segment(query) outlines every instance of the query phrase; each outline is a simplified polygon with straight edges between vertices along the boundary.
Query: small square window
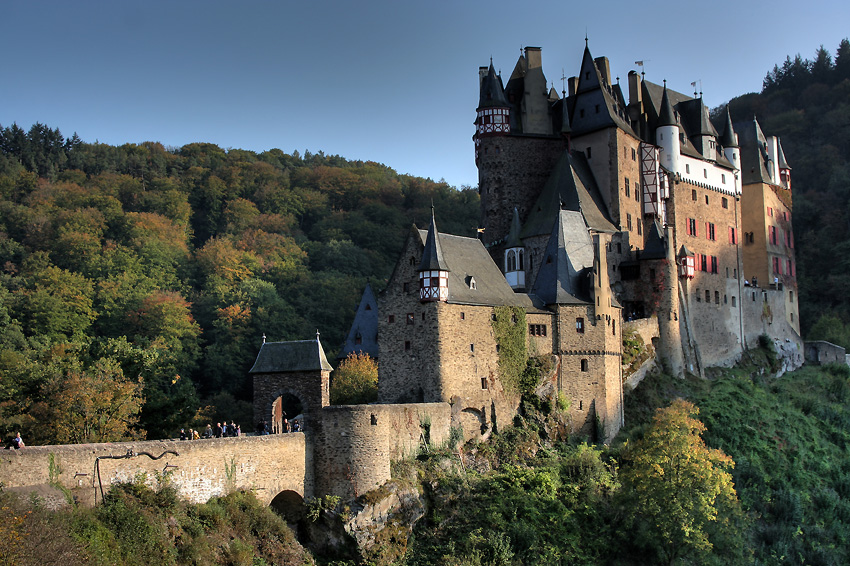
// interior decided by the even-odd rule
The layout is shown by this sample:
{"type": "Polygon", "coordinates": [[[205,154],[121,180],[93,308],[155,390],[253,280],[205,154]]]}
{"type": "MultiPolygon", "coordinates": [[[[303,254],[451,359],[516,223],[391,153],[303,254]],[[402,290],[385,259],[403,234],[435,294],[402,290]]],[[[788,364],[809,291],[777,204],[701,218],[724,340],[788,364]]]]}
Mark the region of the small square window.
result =
{"type": "Polygon", "coordinates": [[[391,324],[395,322],[395,316],[393,315],[389,315],[388,318],[388,323],[390,323],[391,324]]]}
{"type": "Polygon", "coordinates": [[[486,390],[488,389],[487,378],[485,377],[481,377],[481,388],[482,390],[486,390]]]}
{"type": "Polygon", "coordinates": [[[470,346],[470,352],[474,352],[474,343],[471,343],[470,346]]]}
{"type": "Polygon", "coordinates": [[[406,320],[406,324],[411,325],[415,324],[414,323],[414,313],[407,313],[406,320]]]}
{"type": "Polygon", "coordinates": [[[404,347],[405,351],[410,351],[411,349],[411,342],[409,341],[405,341],[404,343],[404,347]]]}
{"type": "Polygon", "coordinates": [[[582,359],[580,362],[580,368],[582,372],[587,372],[588,370],[589,365],[587,359],[582,359]]]}
{"type": "Polygon", "coordinates": [[[692,200],[695,201],[697,200],[697,191],[694,189],[692,189],[692,200]]]}
{"type": "Polygon", "coordinates": [[[576,318],[576,329],[577,333],[584,333],[585,329],[584,328],[584,319],[582,318],[576,318]]]}
{"type": "Polygon", "coordinates": [[[726,197],[722,197],[722,208],[727,209],[728,209],[728,200],[726,197]]]}
{"type": "Polygon", "coordinates": [[[460,313],[460,318],[461,320],[465,320],[465,313],[463,312],[460,313]]]}

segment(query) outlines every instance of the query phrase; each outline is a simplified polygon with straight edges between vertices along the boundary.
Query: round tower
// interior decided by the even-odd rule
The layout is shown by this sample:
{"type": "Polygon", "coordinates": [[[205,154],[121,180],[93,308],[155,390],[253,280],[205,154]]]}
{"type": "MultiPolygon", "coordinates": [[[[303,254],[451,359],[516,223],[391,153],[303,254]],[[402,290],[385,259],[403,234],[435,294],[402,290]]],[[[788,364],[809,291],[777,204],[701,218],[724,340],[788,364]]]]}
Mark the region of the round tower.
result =
{"type": "Polygon", "coordinates": [[[740,157],[740,150],[738,144],[737,135],[734,130],[732,123],[730,111],[727,104],[726,111],[726,123],[724,131],[721,138],[721,144],[723,147],[723,153],[726,158],[737,170],[741,170],[740,157]]]}
{"type": "Polygon", "coordinates": [[[661,149],[661,165],[670,172],[679,174],[679,159],[681,146],[680,137],[680,133],[675,113],[669,99],[665,81],[658,123],[656,129],[656,143],[661,149]]]}
{"type": "Polygon", "coordinates": [[[476,164],[480,160],[481,140],[488,137],[503,136],[510,133],[510,106],[505,95],[500,76],[496,75],[492,61],[486,74],[481,73],[479,106],[476,110],[476,132],[474,137],[476,152],[476,164]]]}

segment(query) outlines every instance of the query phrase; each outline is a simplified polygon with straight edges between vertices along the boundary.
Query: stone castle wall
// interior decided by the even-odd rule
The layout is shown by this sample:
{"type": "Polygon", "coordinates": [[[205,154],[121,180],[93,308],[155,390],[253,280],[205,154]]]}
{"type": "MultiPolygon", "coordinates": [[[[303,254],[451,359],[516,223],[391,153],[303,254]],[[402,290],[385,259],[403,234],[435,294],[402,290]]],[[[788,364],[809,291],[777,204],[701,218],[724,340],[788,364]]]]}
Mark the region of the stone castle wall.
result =
{"type": "Polygon", "coordinates": [[[551,136],[517,135],[481,137],[478,166],[479,172],[479,192],[481,199],[481,226],[485,228],[481,238],[486,245],[504,239],[509,233],[512,208],[517,207],[521,221],[525,222],[552,169],[565,149],[565,144],[560,138],[551,136]]]}
{"type": "Polygon", "coordinates": [[[103,459],[99,460],[100,476],[105,494],[113,483],[134,481],[140,478],[150,485],[155,485],[158,477],[166,475],[181,497],[195,503],[205,503],[210,497],[224,495],[234,489],[253,489],[260,500],[267,504],[282,491],[290,490],[306,497],[313,496],[312,450],[307,436],[303,433],[187,441],[171,440],[27,447],[19,450],[7,450],[0,452],[0,476],[5,487],[25,487],[56,482],[68,489],[81,503],[91,504],[100,498],[95,467],[97,457],[126,455],[129,449],[138,454],[146,451],[156,457],[167,451],[178,452],[155,460],[143,455],[119,459],[103,459]],[[51,456],[54,464],[51,475],[51,456]]]}
{"type": "Polygon", "coordinates": [[[316,448],[317,494],[327,493],[348,497],[356,497],[381,485],[390,478],[390,463],[417,455],[424,435],[433,447],[448,440],[452,417],[452,407],[446,403],[426,403],[390,405],[381,404],[337,406],[325,407],[322,413],[323,424],[316,448]]]}

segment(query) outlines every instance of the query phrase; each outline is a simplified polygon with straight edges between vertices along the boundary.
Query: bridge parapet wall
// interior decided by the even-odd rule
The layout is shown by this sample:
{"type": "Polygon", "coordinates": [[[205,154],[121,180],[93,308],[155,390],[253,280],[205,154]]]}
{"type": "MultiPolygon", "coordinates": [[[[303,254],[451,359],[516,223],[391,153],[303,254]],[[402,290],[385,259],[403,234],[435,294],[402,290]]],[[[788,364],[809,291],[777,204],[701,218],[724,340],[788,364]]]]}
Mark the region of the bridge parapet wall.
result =
{"type": "Polygon", "coordinates": [[[95,464],[99,456],[100,479],[105,493],[113,483],[134,481],[140,479],[153,486],[164,474],[182,497],[194,503],[205,503],[210,497],[222,495],[233,489],[254,489],[260,500],[267,504],[281,491],[292,490],[305,497],[313,495],[313,457],[310,442],[304,433],[186,441],[172,440],[29,447],[18,450],[7,450],[0,452],[0,479],[6,487],[25,487],[43,484],[56,483],[68,489],[81,503],[90,504],[94,502],[98,481],[95,464]],[[167,451],[178,452],[154,460],[140,453],[147,452],[157,457],[167,451]],[[133,451],[137,456],[119,459],[102,459],[106,456],[122,456],[133,451]]]}

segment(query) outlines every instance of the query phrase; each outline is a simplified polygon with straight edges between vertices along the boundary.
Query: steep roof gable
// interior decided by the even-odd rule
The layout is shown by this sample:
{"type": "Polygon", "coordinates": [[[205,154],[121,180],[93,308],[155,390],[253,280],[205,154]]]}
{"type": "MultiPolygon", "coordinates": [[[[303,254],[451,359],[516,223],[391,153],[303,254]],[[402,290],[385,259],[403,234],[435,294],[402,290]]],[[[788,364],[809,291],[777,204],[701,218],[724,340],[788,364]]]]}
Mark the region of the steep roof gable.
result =
{"type": "Polygon", "coordinates": [[[584,155],[580,152],[570,153],[565,151],[557,163],[532,209],[520,234],[521,238],[551,233],[551,228],[560,209],[569,210],[581,213],[584,217],[588,227],[599,232],[617,232],[610,219],[584,155]]]}
{"type": "MultiPolygon", "coordinates": [[[[529,307],[533,306],[527,295],[515,293],[506,280],[503,274],[481,242],[477,239],[442,233],[438,235],[442,245],[443,257],[449,272],[448,281],[448,303],[483,305],[512,305],[529,307]]],[[[420,230],[419,234],[423,243],[427,237],[427,232],[420,230]]]]}
{"type": "Polygon", "coordinates": [[[594,256],[593,243],[581,214],[573,211],[561,210],[557,216],[536,278],[530,293],[536,295],[546,304],[587,304],[590,300],[588,275],[593,266],[594,256]]]}
{"type": "Polygon", "coordinates": [[[267,342],[262,345],[255,362],[249,373],[281,373],[302,371],[333,370],[317,337],[313,340],[292,341],[284,342],[267,342]]]}

